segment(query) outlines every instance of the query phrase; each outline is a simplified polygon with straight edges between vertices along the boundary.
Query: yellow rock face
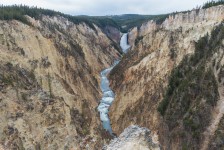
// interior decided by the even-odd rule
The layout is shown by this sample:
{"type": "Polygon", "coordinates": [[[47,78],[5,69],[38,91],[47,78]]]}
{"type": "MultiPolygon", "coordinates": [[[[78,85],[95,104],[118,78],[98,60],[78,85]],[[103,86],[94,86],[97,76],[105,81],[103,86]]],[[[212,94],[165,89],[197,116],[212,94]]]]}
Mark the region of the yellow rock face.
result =
{"type": "MultiPolygon", "coordinates": [[[[163,129],[162,118],[158,113],[157,108],[159,103],[163,97],[164,88],[167,86],[169,76],[174,67],[180,63],[184,56],[194,53],[195,48],[194,43],[201,37],[207,34],[210,34],[213,28],[221,23],[224,18],[224,6],[219,6],[200,11],[194,10],[185,14],[181,13],[168,17],[161,25],[157,25],[152,21],[142,25],[139,31],[135,28],[129,33],[129,41],[132,46],[130,52],[111,73],[110,77],[112,88],[116,92],[115,100],[110,110],[110,115],[113,131],[119,135],[125,128],[132,124],[137,124],[148,128],[153,131],[158,132],[158,129],[163,129]]],[[[161,135],[165,135],[165,133],[159,133],[161,135]]]]}
{"type": "Polygon", "coordinates": [[[98,147],[101,140],[100,132],[102,131],[100,122],[96,108],[100,99],[101,92],[99,87],[100,81],[100,71],[112,64],[114,59],[118,57],[119,53],[114,48],[111,41],[107,37],[96,25],[94,30],[85,24],[76,25],[61,17],[51,17],[43,16],[41,20],[35,20],[27,16],[33,26],[29,26],[17,21],[0,21],[0,113],[0,143],[7,149],[19,148],[32,149],[80,149],[86,147],[98,147]]]}

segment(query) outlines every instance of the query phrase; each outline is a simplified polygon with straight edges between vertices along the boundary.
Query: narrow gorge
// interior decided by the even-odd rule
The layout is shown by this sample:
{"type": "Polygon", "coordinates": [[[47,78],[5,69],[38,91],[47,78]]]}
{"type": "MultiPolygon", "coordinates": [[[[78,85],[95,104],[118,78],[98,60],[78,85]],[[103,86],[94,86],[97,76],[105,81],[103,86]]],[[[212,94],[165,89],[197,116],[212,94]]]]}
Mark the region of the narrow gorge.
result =
{"type": "Polygon", "coordinates": [[[205,9],[198,9],[186,12],[169,15],[161,24],[151,21],[146,22],[142,26],[134,28],[129,32],[128,37],[131,48],[128,53],[124,56],[118,65],[114,67],[109,76],[112,90],[116,93],[115,99],[109,113],[113,131],[119,135],[126,128],[131,125],[138,125],[149,128],[157,138],[164,149],[198,149],[206,147],[212,147],[210,145],[222,147],[221,140],[223,130],[218,128],[222,113],[214,107],[223,102],[223,96],[219,94],[222,88],[222,72],[217,76],[217,70],[222,70],[223,62],[222,54],[223,50],[223,35],[224,5],[212,7],[205,9]],[[209,131],[209,126],[215,130],[217,129],[220,131],[209,131]],[[215,137],[217,141],[213,143],[211,139],[215,137]],[[203,146],[205,140],[207,140],[207,146],[203,146]],[[214,121],[216,128],[211,125],[214,121]],[[219,115],[219,121],[215,116],[219,115]],[[204,137],[209,136],[209,140],[204,137]],[[207,131],[212,134],[208,135],[207,131]]]}
{"type": "MultiPolygon", "coordinates": [[[[100,112],[100,118],[102,122],[103,126],[103,128],[107,131],[114,137],[113,132],[111,128],[109,116],[108,115],[109,111],[109,107],[111,106],[114,99],[115,94],[114,93],[109,86],[110,83],[107,77],[107,76],[114,67],[118,64],[120,60],[115,60],[113,65],[110,67],[104,70],[100,73],[101,77],[101,85],[100,85],[103,95],[103,96],[98,107],[98,111],[100,112]]],[[[128,44],[128,42],[127,33],[124,33],[121,38],[120,43],[120,45],[122,49],[123,53],[126,53],[127,51],[130,47],[128,44]]]]}
{"type": "Polygon", "coordinates": [[[224,49],[224,2],[209,2],[200,7],[188,11],[178,12],[161,15],[139,15],[133,14],[101,16],[73,16],[46,9],[24,6],[0,6],[0,120],[0,150],[116,150],[218,150],[224,149],[223,141],[224,137],[224,49]]]}

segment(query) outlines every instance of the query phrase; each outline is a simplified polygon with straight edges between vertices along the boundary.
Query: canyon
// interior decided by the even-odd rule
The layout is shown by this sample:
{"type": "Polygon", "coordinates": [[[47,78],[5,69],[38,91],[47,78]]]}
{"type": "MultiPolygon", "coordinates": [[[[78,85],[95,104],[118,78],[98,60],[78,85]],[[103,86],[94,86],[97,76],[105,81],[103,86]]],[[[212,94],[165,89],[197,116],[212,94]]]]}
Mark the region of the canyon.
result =
{"type": "MultiPolygon", "coordinates": [[[[150,21],[144,24],[139,28],[133,28],[129,33],[129,41],[131,48],[127,54],[123,56],[121,61],[111,72],[109,78],[111,82],[111,86],[116,95],[114,102],[110,110],[110,115],[113,131],[119,135],[122,131],[130,125],[135,124],[149,128],[159,139],[160,143],[164,149],[201,149],[204,139],[204,133],[212,120],[212,114],[216,103],[212,105],[204,102],[207,97],[200,97],[195,94],[192,99],[188,99],[186,94],[174,98],[166,99],[166,90],[170,90],[170,94],[179,85],[183,87],[181,80],[178,83],[178,78],[174,76],[171,81],[170,76],[175,73],[176,68],[180,67],[180,72],[184,62],[187,63],[187,57],[195,55],[198,42],[204,36],[210,36],[219,25],[223,26],[224,12],[224,6],[219,6],[213,7],[206,9],[193,10],[189,12],[173,14],[168,17],[163,23],[158,25],[154,21],[150,21]],[[185,111],[185,104],[187,107],[185,111]]],[[[208,68],[209,62],[221,60],[217,68],[222,67],[222,58],[218,58],[222,54],[210,54],[216,55],[215,60],[211,60],[207,59],[205,64],[208,68]]],[[[214,99],[223,101],[222,96],[218,96],[216,88],[207,93],[213,93],[214,99]]],[[[222,52],[224,45],[220,44],[216,47],[209,50],[214,51],[220,47],[222,52]]],[[[186,86],[190,81],[185,82],[186,91],[188,91],[191,85],[186,86]]],[[[173,96],[181,93],[179,87],[173,96]]],[[[203,49],[208,49],[201,46],[202,45],[207,45],[203,43],[199,46],[203,49]]],[[[191,81],[193,83],[198,84],[198,81],[191,81]]],[[[222,36],[220,36],[220,43],[222,43],[222,36]]],[[[195,66],[190,68],[194,70],[195,66]]],[[[212,66],[210,70],[214,70],[212,66]]],[[[213,36],[211,40],[215,39],[213,36]]],[[[220,120],[215,123],[218,124],[220,120]]],[[[209,81],[214,77],[207,80],[209,81]]]]}
{"type": "Polygon", "coordinates": [[[68,148],[82,149],[86,147],[101,147],[104,141],[102,138],[105,133],[100,122],[97,110],[98,103],[101,96],[100,85],[100,77],[99,72],[112,64],[114,60],[120,57],[120,53],[114,48],[111,40],[97,27],[93,29],[84,23],[77,25],[60,16],[48,17],[50,16],[42,16],[41,20],[36,20],[28,16],[27,17],[33,26],[30,26],[15,20],[9,21],[0,21],[0,46],[1,52],[0,59],[1,63],[0,84],[0,100],[0,113],[1,117],[0,122],[0,134],[1,144],[7,149],[70,149],[68,148]]]}
{"type": "MultiPolygon", "coordinates": [[[[114,137],[113,132],[110,125],[110,121],[108,116],[109,108],[111,105],[114,99],[114,93],[109,86],[110,83],[107,77],[111,70],[118,64],[120,60],[114,60],[114,64],[110,67],[102,71],[101,72],[101,88],[103,95],[103,96],[98,107],[98,111],[100,112],[100,118],[103,123],[103,128],[107,131],[114,137]]],[[[124,33],[121,37],[120,44],[121,48],[124,53],[126,53],[130,47],[128,44],[128,42],[127,33],[124,33]]]]}
{"type": "Polygon", "coordinates": [[[59,15],[42,15],[37,19],[26,14],[27,23],[16,20],[0,20],[0,136],[0,149],[6,150],[15,149],[50,149],[78,150],[87,149],[121,150],[130,149],[140,150],[177,149],[224,149],[223,143],[224,131],[224,101],[223,97],[224,69],[224,4],[204,9],[194,9],[190,11],[170,14],[164,21],[158,22],[150,20],[137,27],[130,28],[128,33],[122,33],[119,28],[109,25],[103,26],[83,21],[75,23],[65,16],[59,15]]]}

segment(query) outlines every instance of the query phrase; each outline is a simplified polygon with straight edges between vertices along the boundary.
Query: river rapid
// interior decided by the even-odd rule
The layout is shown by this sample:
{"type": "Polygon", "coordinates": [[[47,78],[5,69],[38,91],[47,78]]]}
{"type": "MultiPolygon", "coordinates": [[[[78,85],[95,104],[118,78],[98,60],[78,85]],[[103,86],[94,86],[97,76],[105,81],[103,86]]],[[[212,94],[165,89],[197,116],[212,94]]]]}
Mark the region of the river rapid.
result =
{"type": "MultiPolygon", "coordinates": [[[[100,118],[102,122],[103,126],[103,128],[107,131],[112,135],[113,135],[113,133],[110,122],[109,115],[108,117],[109,108],[114,100],[115,96],[114,92],[113,92],[109,86],[109,84],[110,84],[108,79],[107,76],[110,72],[110,71],[120,62],[116,60],[112,66],[102,71],[101,70],[100,76],[101,74],[101,85],[100,83],[101,90],[103,94],[102,99],[101,97],[100,103],[97,109],[100,113],[100,118]]],[[[130,47],[130,45],[128,45],[128,34],[126,33],[124,33],[121,38],[120,43],[121,48],[124,53],[128,53],[127,52],[130,47]]]]}

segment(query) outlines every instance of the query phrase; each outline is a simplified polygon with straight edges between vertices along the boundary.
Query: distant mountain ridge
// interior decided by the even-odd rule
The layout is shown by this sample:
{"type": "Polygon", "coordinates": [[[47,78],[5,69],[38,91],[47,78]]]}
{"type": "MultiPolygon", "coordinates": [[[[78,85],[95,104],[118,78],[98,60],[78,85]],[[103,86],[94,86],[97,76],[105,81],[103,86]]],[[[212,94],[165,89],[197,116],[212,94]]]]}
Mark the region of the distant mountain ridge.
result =
{"type": "Polygon", "coordinates": [[[6,6],[2,5],[1,7],[0,5],[0,20],[11,20],[13,19],[21,21],[24,23],[29,24],[29,23],[24,16],[27,15],[36,19],[40,19],[41,15],[55,16],[59,15],[64,17],[69,19],[68,20],[76,24],[78,24],[82,22],[84,22],[94,29],[93,23],[102,28],[103,28],[107,26],[111,26],[116,28],[122,31],[122,32],[126,32],[131,28],[136,26],[140,26],[143,23],[153,19],[159,22],[160,22],[165,19],[168,15],[148,15],[128,14],[121,15],[105,16],[88,16],[84,15],[74,16],[66,14],[64,14],[60,12],[47,9],[44,9],[36,7],[31,7],[23,5],[18,5],[6,6]]]}
{"type": "MultiPolygon", "coordinates": [[[[48,9],[44,9],[36,7],[31,7],[23,5],[17,5],[7,6],[1,5],[0,8],[0,20],[8,20],[15,19],[23,22],[24,23],[29,23],[23,15],[27,15],[36,19],[38,19],[41,15],[45,15],[54,16],[59,15],[69,19],[68,20],[76,24],[78,24],[82,22],[84,22],[94,29],[93,23],[102,28],[109,26],[110,26],[114,27],[118,29],[122,32],[129,32],[127,31],[134,27],[139,27],[144,23],[150,20],[154,20],[157,23],[162,23],[172,12],[171,13],[165,14],[152,15],[132,14],[111,15],[105,16],[95,16],[81,15],[75,16],[48,9]]],[[[216,1],[213,0],[206,3],[201,7],[196,8],[198,9],[203,8],[208,8],[213,6],[222,5],[224,4],[224,0],[220,0],[216,1]]],[[[174,14],[178,12],[174,12],[173,11],[174,14]]]]}

